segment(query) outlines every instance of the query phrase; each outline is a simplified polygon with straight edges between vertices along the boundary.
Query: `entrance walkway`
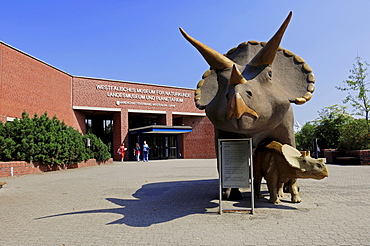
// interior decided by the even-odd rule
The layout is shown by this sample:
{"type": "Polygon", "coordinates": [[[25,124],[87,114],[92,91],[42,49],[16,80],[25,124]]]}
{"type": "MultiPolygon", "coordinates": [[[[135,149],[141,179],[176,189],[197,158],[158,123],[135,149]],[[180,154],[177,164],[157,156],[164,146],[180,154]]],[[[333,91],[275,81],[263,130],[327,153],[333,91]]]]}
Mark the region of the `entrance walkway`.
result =
{"type": "MultiPolygon", "coordinates": [[[[142,162],[128,162],[70,170],[0,179],[8,183],[0,190],[0,245],[166,245],[369,245],[370,239],[369,229],[370,215],[370,166],[349,166],[329,165],[329,177],[323,180],[299,180],[303,202],[299,204],[291,204],[289,194],[280,206],[267,203],[267,197],[256,201],[255,215],[239,213],[218,215],[218,191],[216,161],[212,160],[170,160],[142,162]]],[[[244,203],[236,202],[233,206],[239,206],[244,203]]]]}

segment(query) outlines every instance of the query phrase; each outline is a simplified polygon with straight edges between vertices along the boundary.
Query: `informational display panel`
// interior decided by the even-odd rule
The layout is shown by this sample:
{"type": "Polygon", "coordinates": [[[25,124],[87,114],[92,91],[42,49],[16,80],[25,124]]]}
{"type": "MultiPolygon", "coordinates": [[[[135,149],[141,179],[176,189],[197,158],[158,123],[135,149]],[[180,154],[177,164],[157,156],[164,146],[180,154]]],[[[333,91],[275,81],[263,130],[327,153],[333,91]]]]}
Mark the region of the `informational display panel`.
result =
{"type": "Polygon", "coordinates": [[[218,154],[219,176],[219,185],[220,207],[220,215],[224,211],[237,211],[250,210],[253,215],[254,209],[254,197],[253,176],[252,143],[252,138],[245,138],[243,139],[218,139],[218,154]],[[251,192],[251,208],[227,210],[223,210],[222,205],[222,190],[226,188],[250,188],[251,192]]]}
{"type": "Polygon", "coordinates": [[[249,170],[250,148],[249,141],[222,141],[221,144],[221,158],[222,166],[221,164],[222,172],[222,180],[223,188],[250,188],[249,179],[249,170]]]}

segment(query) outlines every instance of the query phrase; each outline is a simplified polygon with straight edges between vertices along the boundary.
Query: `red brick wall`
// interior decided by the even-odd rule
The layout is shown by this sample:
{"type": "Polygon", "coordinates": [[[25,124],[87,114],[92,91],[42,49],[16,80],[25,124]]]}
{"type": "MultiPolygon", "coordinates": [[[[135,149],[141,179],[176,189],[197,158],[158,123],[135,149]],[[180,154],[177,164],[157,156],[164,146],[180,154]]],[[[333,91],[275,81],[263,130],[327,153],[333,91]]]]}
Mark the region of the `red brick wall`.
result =
{"type": "Polygon", "coordinates": [[[76,121],[79,126],[77,129],[78,129],[83,133],[87,132],[86,131],[85,116],[85,114],[79,111],[74,111],[74,115],[76,119],[76,121]]]}
{"type": "Polygon", "coordinates": [[[75,119],[72,108],[72,99],[71,95],[72,85],[72,78],[71,76],[36,59],[4,44],[0,42],[0,80],[1,84],[0,89],[0,120],[5,121],[7,117],[20,118],[24,109],[32,117],[36,112],[39,116],[46,111],[51,118],[55,115],[61,120],[64,120],[66,124],[74,127],[78,130],[78,125],[75,119]]]}
{"type": "Polygon", "coordinates": [[[24,161],[10,162],[0,162],[0,177],[5,177],[12,176],[11,174],[13,173],[13,176],[25,175],[26,174],[33,174],[59,170],[65,169],[69,169],[87,167],[99,165],[112,164],[114,160],[110,159],[108,161],[102,162],[103,161],[97,162],[94,158],[77,164],[70,164],[63,167],[61,166],[52,166],[52,167],[45,165],[40,165],[37,163],[29,163],[24,161]]]}
{"type": "MultiPolygon", "coordinates": [[[[126,146],[128,146],[128,109],[167,112],[162,116],[160,124],[168,125],[172,125],[172,112],[177,112],[194,113],[198,114],[203,112],[196,108],[194,102],[194,90],[136,83],[98,79],[93,78],[73,77],[73,106],[91,107],[120,108],[122,113],[114,116],[114,133],[113,148],[114,150],[118,149],[120,143],[124,141],[126,146]],[[188,96],[176,96],[176,93],[184,93],[188,96]],[[163,102],[162,98],[170,99],[163,102]],[[96,86],[102,86],[99,90],[96,86]],[[140,97],[141,99],[128,97],[134,97],[140,97]],[[142,104],[152,104],[150,105],[140,105],[142,104]],[[181,102],[175,101],[180,100],[181,102]]],[[[183,158],[215,158],[215,154],[213,141],[214,135],[213,126],[209,120],[203,116],[184,116],[184,126],[193,126],[193,132],[189,134],[184,134],[181,138],[183,148],[181,151],[183,158]],[[203,151],[197,146],[204,146],[203,151]]],[[[114,159],[119,160],[119,156],[115,153],[114,159]]]]}
{"type": "Polygon", "coordinates": [[[146,84],[108,80],[77,77],[73,77],[73,105],[76,106],[95,107],[116,108],[144,110],[163,111],[170,112],[174,111],[185,112],[199,113],[199,110],[195,107],[194,100],[194,90],[146,84]],[[176,93],[187,93],[189,97],[179,96],[176,93]],[[140,99],[136,98],[129,98],[124,96],[140,97],[140,99]],[[120,105],[117,105],[117,101],[122,102],[120,105]],[[97,86],[102,86],[101,89],[97,89],[97,86]],[[161,100],[163,99],[168,99],[169,101],[161,100]],[[175,101],[177,100],[182,100],[182,102],[175,101]]]}
{"type": "Polygon", "coordinates": [[[326,163],[337,164],[355,164],[366,165],[370,165],[370,150],[354,150],[341,152],[334,149],[323,149],[326,160],[326,163]],[[349,158],[347,157],[353,157],[353,159],[349,158]],[[341,157],[345,157],[346,158],[341,158],[341,157]]]}
{"type": "Polygon", "coordinates": [[[359,159],[360,165],[370,165],[370,150],[353,150],[351,151],[346,151],[347,156],[354,157],[358,157],[359,159]]]}
{"type": "MultiPolygon", "coordinates": [[[[124,142],[126,148],[130,147],[129,146],[128,131],[128,113],[127,109],[122,109],[121,113],[119,114],[115,114],[114,117],[114,122],[113,126],[115,134],[114,133],[113,140],[113,150],[117,150],[122,142],[124,142]]],[[[115,159],[116,160],[121,160],[121,156],[117,154],[117,151],[114,151],[115,159]]],[[[125,160],[128,160],[129,156],[129,154],[127,150],[125,153],[125,160]]]]}
{"type": "Polygon", "coordinates": [[[187,133],[182,135],[182,139],[183,143],[182,146],[185,146],[185,149],[182,149],[182,157],[186,159],[203,159],[216,158],[216,154],[214,140],[214,129],[213,125],[207,117],[184,117],[184,125],[192,126],[193,130],[191,134],[187,133]]]}
{"type": "MultiPolygon", "coordinates": [[[[176,115],[183,113],[199,114],[201,111],[194,106],[194,90],[190,89],[137,83],[78,77],[74,77],[20,51],[0,42],[0,120],[5,122],[7,117],[21,117],[22,111],[27,111],[31,117],[36,113],[40,115],[46,111],[50,117],[55,115],[61,120],[80,131],[85,133],[85,117],[86,111],[73,110],[73,106],[108,108],[114,108],[121,109],[121,112],[111,112],[114,120],[114,130],[113,149],[117,149],[122,140],[128,145],[128,109],[162,112],[161,124],[169,125],[173,124],[172,112],[177,112],[176,115]],[[137,98],[129,98],[128,95],[137,98]]],[[[182,153],[182,158],[215,158],[213,126],[205,116],[188,116],[184,115],[184,125],[193,127],[193,132],[189,134],[182,134],[181,139],[183,148],[182,153]]],[[[118,155],[114,154],[115,159],[118,159],[118,155]]]]}

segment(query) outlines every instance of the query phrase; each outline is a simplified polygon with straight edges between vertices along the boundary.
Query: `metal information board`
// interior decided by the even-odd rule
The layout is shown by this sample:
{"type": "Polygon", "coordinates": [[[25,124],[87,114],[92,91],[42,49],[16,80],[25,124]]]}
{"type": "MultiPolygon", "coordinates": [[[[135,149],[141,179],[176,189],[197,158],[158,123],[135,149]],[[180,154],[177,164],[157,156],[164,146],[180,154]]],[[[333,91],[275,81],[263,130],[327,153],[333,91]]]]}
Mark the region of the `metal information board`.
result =
{"type": "Polygon", "coordinates": [[[235,211],[250,211],[253,215],[254,209],[254,198],[253,175],[252,145],[252,138],[245,138],[243,139],[218,139],[218,154],[219,176],[219,213],[235,211]],[[251,208],[242,209],[224,210],[222,207],[222,190],[225,188],[251,188],[251,208]]]}

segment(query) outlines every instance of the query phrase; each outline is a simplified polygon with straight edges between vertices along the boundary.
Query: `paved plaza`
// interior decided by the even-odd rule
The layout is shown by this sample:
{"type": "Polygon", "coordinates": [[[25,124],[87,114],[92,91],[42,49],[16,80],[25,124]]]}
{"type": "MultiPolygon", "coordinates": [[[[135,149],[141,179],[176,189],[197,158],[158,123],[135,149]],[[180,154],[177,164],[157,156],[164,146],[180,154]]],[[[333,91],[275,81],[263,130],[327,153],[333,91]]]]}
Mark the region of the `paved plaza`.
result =
{"type": "MultiPolygon", "coordinates": [[[[216,159],[206,160],[170,160],[142,162],[118,162],[108,165],[14,177],[0,179],[7,182],[0,191],[0,245],[154,245],[370,245],[370,166],[351,166],[329,165],[329,177],[323,180],[299,179],[302,201],[299,205],[290,203],[290,195],[282,199],[282,204],[276,206],[267,202],[268,196],[265,183],[262,188],[266,197],[255,201],[255,214],[239,213],[225,213],[219,216],[218,187],[216,159]]],[[[224,202],[227,207],[238,208],[249,206],[249,192],[244,192],[245,199],[234,203],[224,202]]]]}

